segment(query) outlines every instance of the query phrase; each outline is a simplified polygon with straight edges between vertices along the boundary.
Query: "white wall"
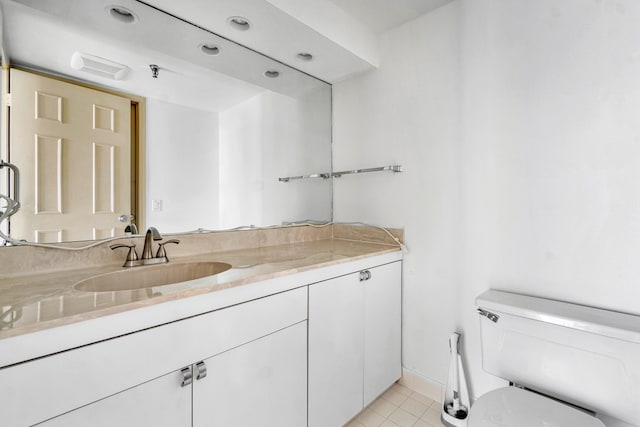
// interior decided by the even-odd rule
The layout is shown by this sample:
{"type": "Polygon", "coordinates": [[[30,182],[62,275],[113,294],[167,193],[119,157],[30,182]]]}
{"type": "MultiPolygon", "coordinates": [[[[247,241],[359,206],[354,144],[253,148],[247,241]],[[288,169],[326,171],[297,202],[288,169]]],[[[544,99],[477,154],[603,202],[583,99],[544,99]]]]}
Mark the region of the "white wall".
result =
{"type": "Polygon", "coordinates": [[[462,19],[462,109],[461,186],[463,193],[463,273],[460,281],[463,326],[467,334],[476,392],[481,392],[495,382],[480,371],[479,342],[472,298],[488,287],[499,288],[640,314],[638,278],[640,274],[640,146],[640,3],[634,0],[536,0],[485,1],[465,0],[462,19]]]}
{"type": "Polygon", "coordinates": [[[330,92],[327,87],[298,98],[294,98],[267,91],[219,114],[220,144],[220,206],[225,207],[220,212],[220,229],[249,225],[264,226],[280,224],[284,221],[299,221],[308,219],[329,220],[331,213],[331,189],[329,180],[304,180],[285,183],[277,181],[279,177],[294,176],[330,170],[330,113],[327,107],[330,103],[330,92]]]}
{"type": "Polygon", "coordinates": [[[199,228],[218,229],[218,122],[217,114],[148,98],[146,103],[147,115],[147,175],[147,225],[157,227],[162,233],[192,230],[199,228]],[[153,212],[151,204],[151,200],[163,200],[162,212],[153,212]]]}
{"type": "Polygon", "coordinates": [[[457,147],[460,133],[458,97],[459,75],[458,42],[458,3],[453,3],[384,34],[380,38],[381,64],[380,69],[334,85],[334,169],[339,170],[401,164],[406,171],[346,176],[335,180],[334,195],[334,217],[336,221],[360,221],[392,227],[404,227],[410,252],[406,255],[403,274],[403,363],[405,367],[435,381],[443,381],[448,360],[447,339],[458,323],[458,298],[460,206],[459,196],[457,147]]]}
{"type": "Polygon", "coordinates": [[[405,226],[410,254],[406,257],[404,283],[404,366],[432,380],[443,381],[446,374],[447,335],[458,327],[464,334],[464,351],[470,371],[475,396],[500,383],[481,371],[478,323],[473,299],[487,288],[499,288],[640,314],[638,277],[640,270],[640,85],[640,3],[634,0],[509,0],[459,0],[381,36],[381,69],[335,85],[335,168],[398,162],[407,170],[398,176],[364,176],[335,183],[335,220],[363,220],[391,226],[405,226]]]}

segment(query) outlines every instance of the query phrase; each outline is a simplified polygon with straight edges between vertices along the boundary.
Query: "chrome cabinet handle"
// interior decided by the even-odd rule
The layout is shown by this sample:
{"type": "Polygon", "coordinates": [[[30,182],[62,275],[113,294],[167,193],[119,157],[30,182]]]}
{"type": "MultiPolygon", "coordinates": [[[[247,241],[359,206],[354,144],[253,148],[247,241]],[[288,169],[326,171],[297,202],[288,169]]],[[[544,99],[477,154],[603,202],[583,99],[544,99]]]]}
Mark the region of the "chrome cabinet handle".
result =
{"type": "Polygon", "coordinates": [[[191,385],[193,380],[193,375],[191,366],[181,369],[182,378],[183,378],[181,385],[181,387],[185,387],[191,385]]]}
{"type": "Polygon", "coordinates": [[[195,364],[196,374],[196,379],[199,380],[204,379],[207,375],[207,369],[204,361],[201,361],[195,364]]]}
{"type": "Polygon", "coordinates": [[[370,271],[368,270],[364,270],[359,273],[359,280],[361,281],[365,281],[371,279],[372,276],[370,271]]]}
{"type": "Polygon", "coordinates": [[[371,279],[372,276],[370,271],[369,270],[365,270],[366,278],[365,280],[367,280],[371,279]]]}

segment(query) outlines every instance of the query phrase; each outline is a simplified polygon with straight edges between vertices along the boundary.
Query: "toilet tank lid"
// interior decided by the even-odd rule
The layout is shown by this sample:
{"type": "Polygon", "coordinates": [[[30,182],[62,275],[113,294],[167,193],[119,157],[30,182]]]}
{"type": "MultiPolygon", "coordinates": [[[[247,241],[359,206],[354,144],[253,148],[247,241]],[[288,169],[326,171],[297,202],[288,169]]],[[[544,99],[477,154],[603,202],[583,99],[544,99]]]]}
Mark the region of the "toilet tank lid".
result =
{"type": "Polygon", "coordinates": [[[477,297],[475,302],[478,307],[491,312],[508,314],[562,326],[632,342],[640,343],[640,316],[554,300],[508,292],[495,290],[488,290],[477,297]]]}

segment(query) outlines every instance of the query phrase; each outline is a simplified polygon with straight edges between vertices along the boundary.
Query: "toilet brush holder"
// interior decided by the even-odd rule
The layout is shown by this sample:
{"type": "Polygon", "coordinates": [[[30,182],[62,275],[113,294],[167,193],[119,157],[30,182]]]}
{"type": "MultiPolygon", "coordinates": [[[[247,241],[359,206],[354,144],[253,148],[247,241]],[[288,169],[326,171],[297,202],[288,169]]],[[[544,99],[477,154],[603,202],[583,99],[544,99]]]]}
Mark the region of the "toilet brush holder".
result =
{"type": "Polygon", "coordinates": [[[470,407],[470,403],[467,384],[461,357],[458,351],[460,335],[454,332],[449,339],[451,353],[450,366],[446,385],[443,393],[441,413],[441,420],[444,425],[448,427],[466,427],[468,419],[470,407]]]}

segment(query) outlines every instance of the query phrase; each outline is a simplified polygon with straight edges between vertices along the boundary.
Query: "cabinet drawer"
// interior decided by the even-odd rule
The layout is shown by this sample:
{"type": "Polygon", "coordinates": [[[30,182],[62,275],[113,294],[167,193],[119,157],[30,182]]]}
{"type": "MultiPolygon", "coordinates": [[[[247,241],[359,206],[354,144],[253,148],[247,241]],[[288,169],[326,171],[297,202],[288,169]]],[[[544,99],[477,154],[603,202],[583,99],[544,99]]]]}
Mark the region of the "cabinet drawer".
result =
{"type": "Polygon", "coordinates": [[[14,426],[24,426],[36,423],[166,374],[203,359],[215,355],[306,319],[307,315],[307,288],[303,287],[286,292],[138,332],[60,353],[0,370],[0,407],[4,424],[14,426]]]}

